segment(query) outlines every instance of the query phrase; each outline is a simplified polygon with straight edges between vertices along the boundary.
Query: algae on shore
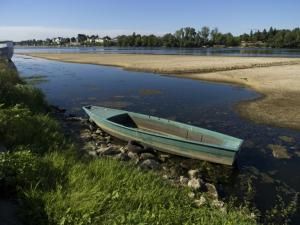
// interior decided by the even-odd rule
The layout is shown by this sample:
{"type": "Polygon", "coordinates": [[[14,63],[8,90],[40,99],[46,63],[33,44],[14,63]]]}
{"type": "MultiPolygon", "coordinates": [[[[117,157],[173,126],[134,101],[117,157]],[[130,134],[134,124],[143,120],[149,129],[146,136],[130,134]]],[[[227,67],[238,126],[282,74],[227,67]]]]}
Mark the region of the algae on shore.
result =
{"type": "Polygon", "coordinates": [[[272,150],[272,153],[275,158],[282,159],[290,159],[291,157],[287,150],[284,146],[271,144],[269,146],[268,144],[268,148],[272,150]]]}

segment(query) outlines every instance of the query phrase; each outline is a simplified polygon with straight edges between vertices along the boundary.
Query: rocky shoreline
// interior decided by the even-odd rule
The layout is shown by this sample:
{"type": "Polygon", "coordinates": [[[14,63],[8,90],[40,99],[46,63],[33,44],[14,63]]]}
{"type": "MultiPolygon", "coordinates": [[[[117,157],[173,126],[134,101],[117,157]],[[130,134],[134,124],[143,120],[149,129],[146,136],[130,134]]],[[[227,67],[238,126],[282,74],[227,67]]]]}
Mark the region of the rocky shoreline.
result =
{"type": "Polygon", "coordinates": [[[223,211],[226,211],[224,204],[220,197],[218,187],[214,184],[206,181],[206,179],[198,168],[199,160],[194,160],[157,151],[154,149],[146,147],[135,141],[124,142],[113,137],[106,133],[98,127],[91,121],[89,119],[66,113],[66,110],[56,107],[52,107],[55,117],[57,117],[61,123],[66,135],[78,144],[82,157],[87,157],[96,159],[105,158],[110,158],[135,165],[137,168],[146,172],[151,171],[171,183],[172,185],[180,187],[189,188],[188,196],[197,208],[205,204],[209,204],[223,211]]]}

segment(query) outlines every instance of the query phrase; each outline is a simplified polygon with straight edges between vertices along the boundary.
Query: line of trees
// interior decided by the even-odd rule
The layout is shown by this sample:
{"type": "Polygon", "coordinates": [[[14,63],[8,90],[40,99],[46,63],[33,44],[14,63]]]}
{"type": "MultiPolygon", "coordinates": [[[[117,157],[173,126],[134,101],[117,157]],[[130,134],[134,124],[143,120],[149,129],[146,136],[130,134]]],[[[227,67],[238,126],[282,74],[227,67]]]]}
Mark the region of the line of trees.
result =
{"type": "Polygon", "coordinates": [[[236,46],[247,47],[265,47],[288,48],[300,48],[300,28],[296,28],[292,30],[284,29],[276,29],[272,27],[267,30],[265,29],[261,31],[259,30],[253,31],[251,30],[249,34],[245,33],[236,37],[230,33],[221,33],[217,28],[211,29],[205,25],[200,30],[190,27],[181,28],[174,33],[168,33],[162,36],[136,34],[135,32],[131,35],[120,35],[113,39],[108,36],[106,36],[101,39],[96,35],[89,36],[82,34],[78,34],[77,38],[60,38],[61,41],[57,41],[53,39],[39,40],[30,40],[16,43],[22,45],[74,45],[97,46],[95,45],[109,46],[132,47],[176,47],[183,48],[206,47],[232,47],[236,46]]]}
{"type": "Polygon", "coordinates": [[[229,47],[239,46],[246,47],[265,47],[288,48],[300,48],[300,28],[296,28],[292,30],[285,29],[279,30],[271,27],[268,31],[265,29],[261,31],[257,29],[255,32],[251,30],[249,34],[243,34],[238,36],[234,36],[230,33],[221,33],[217,28],[211,29],[205,26],[198,30],[197,32],[195,28],[189,27],[182,28],[178,30],[173,34],[169,33],[163,36],[147,35],[142,35],[134,33],[131,35],[124,35],[117,37],[117,46],[148,47],[212,47],[216,46],[229,47]]]}
{"type": "Polygon", "coordinates": [[[134,33],[131,35],[124,35],[117,37],[117,42],[118,46],[147,47],[183,47],[187,48],[198,47],[206,47],[219,45],[226,46],[239,46],[240,42],[238,37],[235,37],[230,33],[223,34],[219,32],[217,28],[212,30],[208,27],[202,27],[201,31],[196,31],[196,29],[191,27],[187,27],[177,30],[174,34],[168,33],[162,36],[148,35],[142,35],[134,33]]]}

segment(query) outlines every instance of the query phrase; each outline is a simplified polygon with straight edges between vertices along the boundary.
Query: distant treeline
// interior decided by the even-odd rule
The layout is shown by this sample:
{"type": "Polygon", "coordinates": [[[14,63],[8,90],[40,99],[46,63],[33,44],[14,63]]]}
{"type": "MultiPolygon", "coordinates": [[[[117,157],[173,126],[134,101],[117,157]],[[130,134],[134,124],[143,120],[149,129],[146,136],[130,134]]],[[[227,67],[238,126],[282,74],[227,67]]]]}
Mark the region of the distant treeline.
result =
{"type": "Polygon", "coordinates": [[[78,34],[77,38],[73,37],[69,38],[61,38],[61,37],[43,40],[30,40],[18,42],[19,45],[45,45],[49,46],[54,45],[66,46],[71,45],[98,46],[109,46],[132,47],[183,47],[187,48],[200,47],[232,47],[236,46],[249,47],[265,47],[288,48],[300,48],[300,28],[296,28],[292,30],[269,28],[269,30],[265,29],[261,31],[259,30],[253,31],[251,30],[249,34],[245,33],[238,36],[234,36],[230,33],[221,33],[217,28],[211,29],[205,26],[200,29],[200,30],[190,27],[181,28],[174,33],[168,33],[162,36],[150,35],[142,35],[134,33],[131,35],[121,35],[114,38],[107,36],[101,38],[96,35],[89,36],[82,34],[78,34]]]}

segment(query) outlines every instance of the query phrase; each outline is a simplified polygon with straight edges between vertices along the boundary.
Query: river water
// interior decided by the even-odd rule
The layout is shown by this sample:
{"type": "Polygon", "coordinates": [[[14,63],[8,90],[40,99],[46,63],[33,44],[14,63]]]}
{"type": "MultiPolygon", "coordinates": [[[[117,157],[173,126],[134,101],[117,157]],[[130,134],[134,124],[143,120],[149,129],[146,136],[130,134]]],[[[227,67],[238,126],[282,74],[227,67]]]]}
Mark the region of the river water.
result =
{"type": "Polygon", "coordinates": [[[156,54],[179,55],[203,55],[210,56],[214,55],[235,56],[261,57],[300,57],[300,49],[286,49],[264,48],[237,48],[239,47],[231,48],[144,48],[140,47],[136,48],[130,47],[131,48],[121,47],[45,47],[41,48],[23,47],[18,47],[15,49],[15,53],[74,53],[80,53],[111,54],[115,53],[126,54],[156,54]]]}
{"type": "MultiPolygon", "coordinates": [[[[240,118],[234,110],[234,105],[241,101],[256,98],[260,96],[249,89],[231,85],[219,84],[140,72],[126,71],[119,68],[95,65],[68,63],[40,59],[18,55],[14,55],[13,60],[22,77],[42,90],[50,103],[67,109],[69,113],[84,115],[81,107],[90,104],[118,108],[166,118],[195,125],[241,138],[245,140],[239,159],[239,171],[219,165],[211,165],[207,172],[208,180],[217,184],[222,196],[227,198],[234,197],[240,200],[247,200],[264,213],[276,205],[282,210],[286,208],[293,200],[296,194],[300,189],[300,133],[295,131],[256,124],[240,118]],[[286,159],[279,159],[273,156],[270,145],[280,145],[288,151],[290,157],[286,159]]],[[[292,224],[299,224],[299,209],[292,218],[292,224]]]]}

